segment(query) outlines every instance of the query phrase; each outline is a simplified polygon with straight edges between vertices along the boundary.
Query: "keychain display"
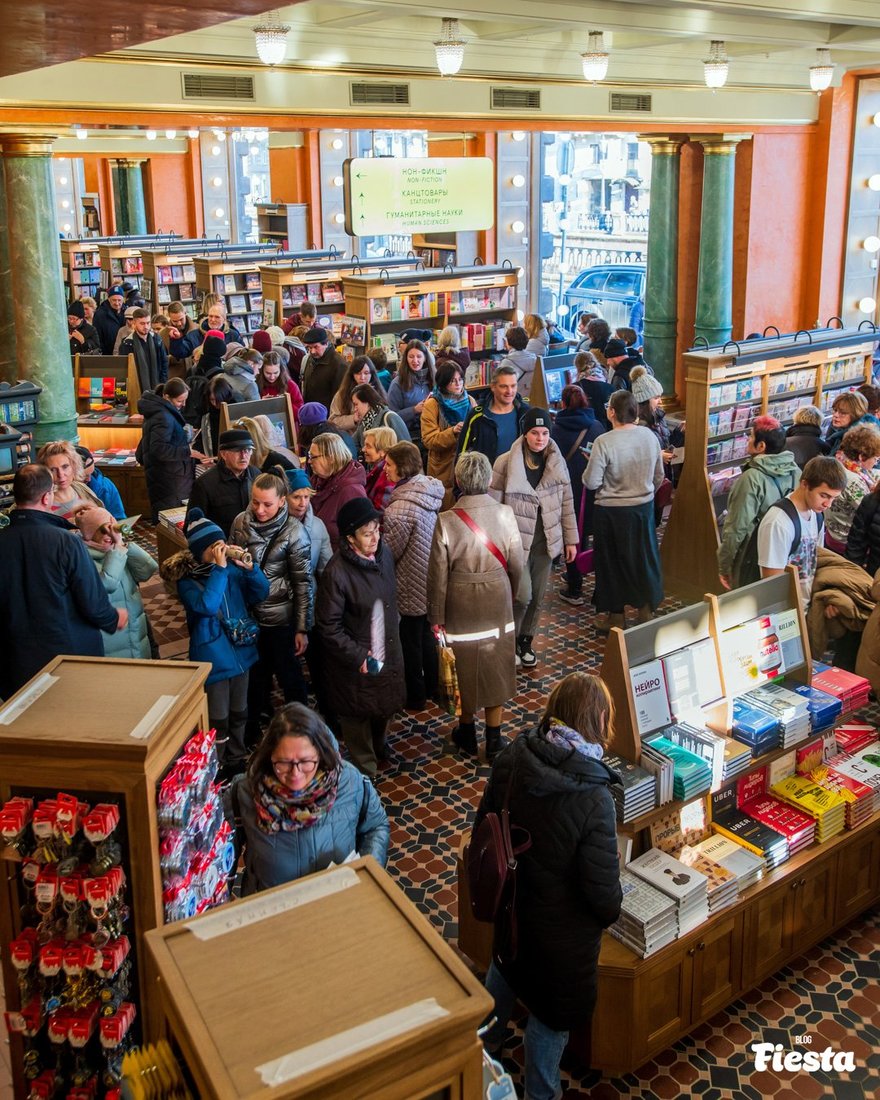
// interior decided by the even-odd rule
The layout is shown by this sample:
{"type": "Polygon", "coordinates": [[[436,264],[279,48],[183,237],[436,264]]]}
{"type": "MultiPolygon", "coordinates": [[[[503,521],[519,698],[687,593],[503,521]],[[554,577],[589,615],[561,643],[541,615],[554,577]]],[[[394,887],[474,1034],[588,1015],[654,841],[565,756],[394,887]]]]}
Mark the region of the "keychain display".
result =
{"type": "Polygon", "coordinates": [[[126,1100],[193,1100],[193,1096],[167,1041],[163,1039],[155,1044],[147,1044],[126,1054],[122,1065],[124,1093],[126,1100]]]}
{"type": "Polygon", "coordinates": [[[117,832],[120,822],[119,806],[110,802],[89,806],[72,794],[63,792],[36,803],[28,797],[14,797],[0,808],[0,836],[7,847],[2,855],[18,864],[24,902],[20,911],[21,932],[9,944],[9,958],[18,980],[20,1009],[4,1012],[8,1031],[21,1037],[24,1047],[22,1071],[29,1087],[29,1100],[63,1097],[67,1100],[118,1100],[123,1056],[131,1045],[136,1008],[131,996],[132,965],[127,884],[117,832]]]}
{"type": "Polygon", "coordinates": [[[158,814],[164,913],[166,923],[190,918],[229,900],[229,877],[233,869],[234,851],[231,828],[224,817],[219,786],[216,781],[218,766],[215,730],[197,732],[187,743],[160,786],[158,796],[158,814]]]}

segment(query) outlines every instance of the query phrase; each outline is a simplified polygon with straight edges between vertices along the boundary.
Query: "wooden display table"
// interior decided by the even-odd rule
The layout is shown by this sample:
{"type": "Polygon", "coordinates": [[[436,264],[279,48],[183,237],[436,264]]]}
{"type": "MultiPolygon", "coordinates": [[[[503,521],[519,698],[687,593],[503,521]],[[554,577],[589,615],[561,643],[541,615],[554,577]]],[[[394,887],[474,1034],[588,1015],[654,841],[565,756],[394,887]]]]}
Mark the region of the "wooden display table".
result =
{"type": "MultiPolygon", "coordinates": [[[[140,940],[144,932],[164,922],[157,817],[157,790],[160,780],[189,737],[208,722],[204,684],[211,666],[203,663],[126,660],[62,656],[55,659],[0,708],[0,804],[17,795],[39,799],[54,798],[59,791],[76,795],[87,803],[116,802],[121,814],[122,865],[127,881],[132,915],[126,933],[130,936],[137,964],[131,999],[137,1003],[139,1025],[147,1039],[158,1037],[161,1018],[155,1003],[154,984],[140,940]]],[[[5,863],[0,898],[0,947],[7,1010],[19,1008],[19,989],[8,951],[9,941],[21,931],[21,909],[25,896],[15,863],[5,863]]],[[[10,1036],[15,1097],[28,1095],[21,1072],[22,1047],[20,1035],[10,1036]]]]}
{"type": "Polygon", "coordinates": [[[353,1097],[389,1100],[477,1100],[482,1097],[482,1049],[475,1030],[492,1008],[492,999],[450,948],[372,858],[364,859],[228,905],[212,914],[151,932],[145,941],[159,975],[162,1005],[202,1100],[283,1100],[348,1100],[353,1097]]]}
{"type": "Polygon", "coordinates": [[[180,551],[188,549],[188,543],[181,529],[177,528],[172,530],[160,522],[155,527],[157,546],[157,559],[160,565],[168,558],[180,551]]]}

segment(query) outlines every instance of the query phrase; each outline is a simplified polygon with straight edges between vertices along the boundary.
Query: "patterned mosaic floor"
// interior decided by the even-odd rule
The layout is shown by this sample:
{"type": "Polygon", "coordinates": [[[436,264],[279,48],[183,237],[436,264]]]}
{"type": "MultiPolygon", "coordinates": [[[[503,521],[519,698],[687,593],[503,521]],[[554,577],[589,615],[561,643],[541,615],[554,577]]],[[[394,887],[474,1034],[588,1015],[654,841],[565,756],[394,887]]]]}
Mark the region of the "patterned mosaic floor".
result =
{"type": "MultiPolygon", "coordinates": [[[[631,1075],[616,1080],[566,1073],[564,1100],[608,1100],[620,1096],[665,1100],[697,1095],[706,1100],[755,1100],[772,1096],[784,1100],[831,1096],[846,1100],[880,1096],[880,912],[876,911],[825,941],[631,1075]],[[781,1042],[786,1050],[795,1049],[794,1035],[810,1034],[813,1048],[854,1052],[856,1073],[756,1073],[750,1043],[781,1042]]],[[[453,721],[432,706],[428,711],[396,720],[390,732],[391,760],[383,767],[378,784],[392,824],[389,868],[411,899],[451,942],[457,938],[456,852],[480,796],[489,768],[453,755],[448,738],[453,721]]],[[[605,640],[591,628],[591,607],[572,608],[558,599],[555,577],[535,647],[540,660],[535,670],[519,678],[520,690],[504,720],[507,733],[525,728],[537,717],[554,682],[575,667],[598,672],[605,640]]],[[[178,605],[164,594],[159,580],[144,589],[162,656],[186,655],[185,628],[178,605]]],[[[519,1084],[522,1059],[521,1029],[517,1025],[503,1059],[519,1084]]]]}

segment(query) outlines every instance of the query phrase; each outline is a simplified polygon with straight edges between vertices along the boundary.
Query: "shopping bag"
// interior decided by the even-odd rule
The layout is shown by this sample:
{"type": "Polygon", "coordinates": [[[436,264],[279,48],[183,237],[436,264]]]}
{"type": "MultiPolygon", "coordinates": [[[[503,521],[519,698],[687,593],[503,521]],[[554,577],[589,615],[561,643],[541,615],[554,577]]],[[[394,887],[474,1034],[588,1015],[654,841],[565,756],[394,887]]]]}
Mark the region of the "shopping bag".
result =
{"type": "Polygon", "coordinates": [[[576,568],[581,574],[586,575],[594,571],[594,550],[591,548],[577,553],[574,563],[576,568]]]}
{"type": "Polygon", "coordinates": [[[450,716],[461,716],[461,699],[454,651],[447,641],[444,633],[440,632],[437,637],[438,645],[438,703],[450,716]]]}

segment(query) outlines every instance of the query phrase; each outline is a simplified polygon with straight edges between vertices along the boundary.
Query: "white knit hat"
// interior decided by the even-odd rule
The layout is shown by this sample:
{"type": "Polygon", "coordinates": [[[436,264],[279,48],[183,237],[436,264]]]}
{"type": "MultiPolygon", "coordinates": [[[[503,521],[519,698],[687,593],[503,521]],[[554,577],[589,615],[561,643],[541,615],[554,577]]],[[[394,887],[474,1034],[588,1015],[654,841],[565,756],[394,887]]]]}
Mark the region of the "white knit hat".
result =
{"type": "Polygon", "coordinates": [[[651,398],[663,396],[663,385],[654,377],[649,374],[644,366],[636,365],[630,372],[630,379],[633,395],[638,403],[646,402],[651,398]]]}

